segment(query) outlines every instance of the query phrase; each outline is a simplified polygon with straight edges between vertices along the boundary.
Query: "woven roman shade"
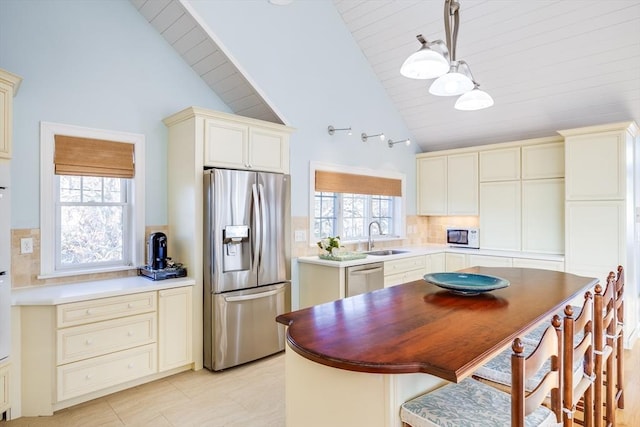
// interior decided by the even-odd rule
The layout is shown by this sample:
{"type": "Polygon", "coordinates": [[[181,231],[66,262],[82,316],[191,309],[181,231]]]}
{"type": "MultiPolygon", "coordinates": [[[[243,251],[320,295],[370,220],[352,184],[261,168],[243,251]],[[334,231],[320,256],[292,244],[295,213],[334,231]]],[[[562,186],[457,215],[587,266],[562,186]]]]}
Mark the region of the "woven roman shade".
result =
{"type": "Polygon", "coordinates": [[[54,156],[55,174],[60,175],[93,176],[104,177],[133,178],[135,174],[134,159],[134,144],[112,141],[60,135],[55,135],[55,152],[54,156]]]}
{"type": "Polygon", "coordinates": [[[384,178],[366,175],[351,174],[345,173],[315,170],[315,191],[343,193],[361,194],[391,196],[402,196],[402,183],[400,179],[384,178]]]}

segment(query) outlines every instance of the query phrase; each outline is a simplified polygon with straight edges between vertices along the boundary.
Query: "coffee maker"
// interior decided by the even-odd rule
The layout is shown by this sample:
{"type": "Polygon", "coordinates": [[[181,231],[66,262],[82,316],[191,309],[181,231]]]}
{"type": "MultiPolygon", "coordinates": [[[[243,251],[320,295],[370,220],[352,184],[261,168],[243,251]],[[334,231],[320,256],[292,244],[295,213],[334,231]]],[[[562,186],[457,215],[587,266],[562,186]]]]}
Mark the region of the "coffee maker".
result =
{"type": "Polygon", "coordinates": [[[167,238],[165,234],[161,232],[157,232],[150,234],[147,243],[147,261],[146,265],[138,269],[138,274],[149,278],[153,280],[159,280],[173,278],[183,277],[187,275],[186,269],[181,264],[175,263],[168,257],[167,248],[167,238]]]}
{"type": "Polygon", "coordinates": [[[168,259],[167,254],[167,238],[165,234],[161,232],[151,233],[147,242],[147,266],[153,270],[158,270],[166,268],[168,259]]]}

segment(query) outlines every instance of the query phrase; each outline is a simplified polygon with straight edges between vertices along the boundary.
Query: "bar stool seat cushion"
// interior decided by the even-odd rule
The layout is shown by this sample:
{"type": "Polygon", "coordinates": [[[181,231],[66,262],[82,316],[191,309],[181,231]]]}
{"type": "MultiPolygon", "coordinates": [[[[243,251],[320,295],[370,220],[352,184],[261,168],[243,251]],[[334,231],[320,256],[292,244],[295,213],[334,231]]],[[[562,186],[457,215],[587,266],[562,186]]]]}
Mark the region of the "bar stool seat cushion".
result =
{"type": "MultiPolygon", "coordinates": [[[[413,427],[442,426],[465,426],[470,427],[511,426],[511,395],[475,380],[468,378],[457,384],[450,383],[436,390],[404,403],[401,408],[401,420],[413,427]]],[[[559,425],[553,412],[547,407],[541,406],[525,418],[525,426],[555,426],[559,425]]]]}

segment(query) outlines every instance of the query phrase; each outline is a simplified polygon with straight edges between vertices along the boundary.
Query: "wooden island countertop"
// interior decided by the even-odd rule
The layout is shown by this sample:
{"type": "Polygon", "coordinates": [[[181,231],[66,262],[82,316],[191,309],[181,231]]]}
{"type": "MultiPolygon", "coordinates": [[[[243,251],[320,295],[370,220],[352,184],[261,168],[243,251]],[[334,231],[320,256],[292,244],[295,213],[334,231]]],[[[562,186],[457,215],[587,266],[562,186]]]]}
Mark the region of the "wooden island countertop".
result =
{"type": "Polygon", "coordinates": [[[497,276],[511,281],[509,287],[474,296],[464,296],[453,294],[423,280],[415,281],[277,316],[277,321],[288,326],[287,339],[289,347],[304,358],[327,366],[351,371],[382,374],[427,373],[452,382],[459,382],[511,343],[513,339],[558,312],[574,298],[595,286],[598,280],[557,271],[515,268],[473,267],[461,271],[497,276]]]}

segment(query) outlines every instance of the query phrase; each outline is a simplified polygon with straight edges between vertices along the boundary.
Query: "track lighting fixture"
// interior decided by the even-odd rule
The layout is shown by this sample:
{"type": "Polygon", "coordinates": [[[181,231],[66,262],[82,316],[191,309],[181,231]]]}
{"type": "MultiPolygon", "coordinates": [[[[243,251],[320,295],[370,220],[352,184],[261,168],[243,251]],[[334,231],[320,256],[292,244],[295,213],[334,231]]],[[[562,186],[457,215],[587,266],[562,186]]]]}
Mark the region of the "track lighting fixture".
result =
{"type": "Polygon", "coordinates": [[[352,132],[351,127],[345,128],[335,128],[334,126],[330,125],[329,125],[327,129],[329,135],[335,135],[333,134],[337,131],[347,131],[347,133],[348,135],[352,135],[352,132]]]}
{"type": "Polygon", "coordinates": [[[389,148],[393,148],[394,145],[398,144],[403,143],[407,146],[409,146],[411,142],[410,139],[401,140],[397,141],[392,141],[390,138],[387,143],[389,147],[389,148]]]}
{"type": "Polygon", "coordinates": [[[379,137],[381,141],[384,141],[385,137],[385,133],[381,133],[373,135],[367,135],[366,133],[362,133],[361,136],[361,138],[363,142],[367,142],[368,138],[379,137]]]}

